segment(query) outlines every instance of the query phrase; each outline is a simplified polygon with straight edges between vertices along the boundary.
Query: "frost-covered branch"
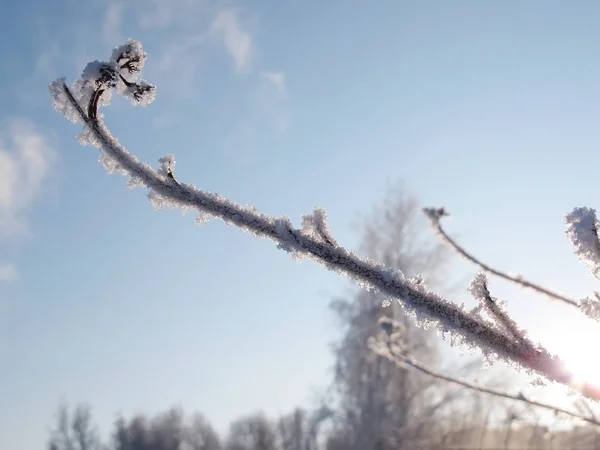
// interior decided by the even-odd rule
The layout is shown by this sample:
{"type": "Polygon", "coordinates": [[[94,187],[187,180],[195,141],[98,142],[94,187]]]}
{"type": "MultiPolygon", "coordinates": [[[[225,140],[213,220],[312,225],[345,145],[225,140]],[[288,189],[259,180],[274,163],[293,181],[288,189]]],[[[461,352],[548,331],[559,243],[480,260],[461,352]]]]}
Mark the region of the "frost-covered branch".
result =
{"type": "MultiPolygon", "coordinates": [[[[348,277],[365,289],[380,293],[385,298],[397,300],[408,312],[415,315],[419,325],[429,327],[434,326],[440,334],[450,334],[453,345],[462,345],[468,348],[480,348],[489,361],[500,358],[542,378],[572,386],[573,374],[565,368],[563,362],[540,345],[514,336],[505,324],[489,323],[475,313],[449,301],[442,296],[428,289],[421,278],[407,279],[402,272],[374,262],[340,246],[334,241],[325,223],[325,212],[317,208],[313,214],[304,218],[304,227],[296,229],[288,218],[268,216],[249,206],[243,207],[221,195],[201,190],[193,185],[177,181],[174,174],[175,159],[171,154],[161,159],[161,169],[155,169],[128,152],[105,126],[98,108],[109,104],[112,92],[116,91],[131,99],[134,104],[146,105],[154,101],[155,86],[137,80],[146,58],[139,41],[129,41],[126,45],[116,48],[108,63],[95,62],[88,65],[80,78],[69,88],[63,77],[49,85],[55,108],[71,121],[82,124],[83,129],[78,138],[81,144],[95,146],[101,150],[100,160],[109,173],[118,172],[128,177],[128,187],[142,187],[147,189],[149,198],[156,209],[172,208],[197,211],[200,223],[208,216],[218,218],[258,237],[270,239],[297,260],[308,259],[319,263],[329,270],[348,277]]],[[[589,398],[600,399],[598,388],[585,384],[576,387],[589,398]]]]}
{"type": "Polygon", "coordinates": [[[593,208],[580,207],[575,209],[565,218],[566,224],[566,232],[568,237],[575,247],[575,253],[590,269],[596,278],[600,278],[600,244],[598,234],[596,212],[593,208]]]}
{"type": "MultiPolygon", "coordinates": [[[[592,296],[587,296],[578,301],[571,299],[525,279],[521,275],[514,276],[494,268],[482,262],[467,251],[450,237],[441,226],[441,218],[449,215],[444,208],[424,208],[423,211],[430,220],[433,228],[444,241],[459,254],[468,260],[477,265],[487,272],[519,285],[576,307],[587,316],[600,322],[600,292],[594,292],[592,296]]],[[[598,234],[596,213],[594,209],[583,207],[577,207],[566,218],[566,234],[575,247],[575,253],[590,269],[596,278],[600,278],[600,240],[598,234]]]]}
{"type": "Polygon", "coordinates": [[[547,403],[529,399],[522,393],[512,394],[502,390],[479,385],[460,378],[445,374],[403,354],[403,348],[397,344],[401,341],[400,335],[403,327],[402,323],[388,317],[381,317],[380,324],[383,331],[377,338],[373,337],[369,338],[369,348],[376,353],[386,358],[399,367],[411,368],[431,377],[464,387],[468,389],[493,396],[526,403],[530,405],[566,415],[595,425],[600,425],[600,421],[595,416],[587,403],[582,402],[589,414],[585,415],[575,412],[547,403]]]}
{"type": "Polygon", "coordinates": [[[466,259],[475,264],[487,272],[499,277],[517,284],[523,287],[531,289],[547,296],[553,299],[559,300],[572,306],[579,307],[578,302],[563,295],[550,290],[542,286],[527,280],[519,275],[514,276],[490,266],[480,260],[471,254],[450,237],[441,226],[441,218],[449,215],[444,208],[424,208],[423,211],[430,220],[432,226],[442,239],[445,242],[458,253],[466,259]]]}
{"type": "Polygon", "coordinates": [[[533,342],[528,339],[526,335],[526,331],[520,328],[514,320],[510,318],[507,312],[504,308],[506,302],[501,301],[491,295],[488,287],[487,278],[483,272],[476,275],[468,289],[476,300],[478,301],[478,305],[474,308],[473,313],[479,315],[483,311],[487,311],[496,321],[500,328],[507,332],[511,336],[525,345],[534,346],[533,342]]]}

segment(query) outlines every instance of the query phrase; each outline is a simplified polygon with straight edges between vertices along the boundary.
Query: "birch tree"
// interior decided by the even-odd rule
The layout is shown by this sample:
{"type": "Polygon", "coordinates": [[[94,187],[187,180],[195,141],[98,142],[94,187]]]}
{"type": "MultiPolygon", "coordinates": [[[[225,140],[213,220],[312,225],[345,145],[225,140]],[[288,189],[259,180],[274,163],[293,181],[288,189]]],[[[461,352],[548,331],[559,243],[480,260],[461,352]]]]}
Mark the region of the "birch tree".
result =
{"type": "MultiPolygon", "coordinates": [[[[382,296],[377,293],[357,289],[333,301],[331,306],[342,326],[342,336],[335,349],[335,375],[334,384],[340,397],[337,409],[338,439],[343,436],[344,446],[349,449],[383,450],[431,445],[431,427],[439,418],[442,407],[458,395],[457,389],[443,384],[441,391],[436,380],[428,379],[415,372],[395,364],[387,358],[372,351],[368,340],[378,333],[382,317],[394,319],[403,325],[403,330],[395,343],[403,348],[403,353],[426,363],[440,365],[440,357],[435,334],[416,326],[396,302],[387,308],[381,308],[382,296]]],[[[435,282],[441,289],[444,270],[449,260],[449,250],[432,240],[423,224],[423,218],[416,199],[399,186],[390,191],[381,206],[376,207],[361,223],[362,239],[359,250],[369,257],[409,276],[422,275],[435,282]]]]}

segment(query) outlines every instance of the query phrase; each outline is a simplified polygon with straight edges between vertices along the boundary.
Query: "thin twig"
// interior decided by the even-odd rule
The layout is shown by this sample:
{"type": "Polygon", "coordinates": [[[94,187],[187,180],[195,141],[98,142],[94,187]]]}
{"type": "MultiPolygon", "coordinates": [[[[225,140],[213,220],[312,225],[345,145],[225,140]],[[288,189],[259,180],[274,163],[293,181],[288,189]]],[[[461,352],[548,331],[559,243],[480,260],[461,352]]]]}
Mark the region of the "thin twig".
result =
{"type": "Polygon", "coordinates": [[[561,413],[594,425],[600,426],[600,421],[593,417],[580,414],[551,404],[529,399],[521,393],[515,395],[501,390],[482,386],[465,380],[460,378],[444,374],[420,363],[413,359],[403,355],[396,355],[389,344],[383,349],[383,345],[371,344],[371,349],[378,354],[385,357],[392,362],[400,367],[407,366],[411,367],[420,372],[440,380],[459,385],[474,391],[498,397],[526,403],[532,406],[550,410],[556,413],[561,413]]]}
{"type": "Polygon", "coordinates": [[[575,307],[579,308],[579,304],[577,301],[555,292],[533,282],[527,280],[520,275],[514,276],[500,270],[494,268],[486,264],[468,252],[450,237],[441,226],[440,219],[442,216],[447,215],[443,209],[424,208],[424,212],[430,220],[433,228],[447,244],[451,246],[454,250],[466,259],[482,268],[484,270],[496,276],[517,284],[523,287],[531,289],[547,296],[553,299],[558,300],[575,307]]]}
{"type": "Polygon", "coordinates": [[[491,295],[487,283],[485,279],[481,285],[484,303],[487,310],[493,315],[509,334],[524,345],[527,345],[533,347],[534,343],[525,335],[523,331],[519,329],[515,321],[511,318],[510,318],[506,312],[502,310],[491,295]]]}

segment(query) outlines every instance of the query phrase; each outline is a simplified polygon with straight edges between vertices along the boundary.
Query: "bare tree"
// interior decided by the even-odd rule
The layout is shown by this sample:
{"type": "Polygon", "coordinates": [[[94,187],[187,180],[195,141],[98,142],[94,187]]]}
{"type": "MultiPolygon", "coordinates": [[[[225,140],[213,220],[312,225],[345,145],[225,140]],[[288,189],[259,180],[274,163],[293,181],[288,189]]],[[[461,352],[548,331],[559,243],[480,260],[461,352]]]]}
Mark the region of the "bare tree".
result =
{"type": "Polygon", "coordinates": [[[317,450],[320,436],[320,428],[324,421],[332,417],[334,413],[329,407],[322,406],[309,413],[305,409],[297,408],[291,413],[280,418],[277,422],[277,427],[276,431],[277,435],[278,447],[281,450],[317,450]]]}
{"type": "Polygon", "coordinates": [[[216,431],[202,414],[195,414],[184,432],[185,450],[221,450],[222,446],[220,438],[216,431]]]}
{"type": "Polygon", "coordinates": [[[278,447],[282,450],[308,450],[309,442],[310,440],[306,412],[303,410],[298,408],[290,414],[280,418],[277,423],[278,447]]]}
{"type": "Polygon", "coordinates": [[[231,425],[225,448],[228,450],[277,450],[275,427],[272,422],[267,419],[263,413],[258,413],[253,415],[236,420],[231,425]]]}
{"type": "MultiPolygon", "coordinates": [[[[332,449],[342,446],[348,449],[373,450],[397,449],[402,445],[415,446],[419,442],[429,440],[430,427],[443,406],[458,396],[459,390],[448,386],[440,387],[439,383],[397,365],[369,349],[369,338],[378,332],[380,318],[385,316],[401,321],[404,325],[401,342],[405,354],[412,355],[419,360],[432,363],[440,360],[435,334],[416,326],[396,302],[388,308],[381,308],[383,297],[376,293],[357,289],[348,295],[334,300],[331,306],[341,323],[343,335],[335,347],[335,375],[334,384],[339,395],[337,414],[338,431],[329,444],[332,449]]],[[[362,223],[363,237],[360,250],[374,260],[403,273],[407,276],[426,275],[429,282],[439,286],[449,254],[440,243],[427,242],[417,200],[399,187],[390,191],[382,206],[376,208],[362,223]]]]}
{"type": "Polygon", "coordinates": [[[71,416],[67,405],[64,404],[59,407],[57,415],[57,425],[52,431],[48,446],[49,450],[101,450],[104,448],[97,432],[91,421],[91,412],[89,406],[85,405],[78,405],[71,416]]]}
{"type": "Polygon", "coordinates": [[[128,420],[122,417],[118,418],[115,422],[111,445],[103,444],[93,424],[89,406],[77,406],[71,418],[67,407],[63,405],[59,409],[57,417],[57,426],[52,431],[48,444],[49,450],[222,450],[222,446],[219,436],[202,414],[195,414],[189,422],[184,421],[184,415],[180,410],[173,408],[152,418],[139,414],[128,420]]]}
{"type": "Polygon", "coordinates": [[[116,431],[114,434],[114,446],[115,450],[182,450],[184,443],[184,438],[185,430],[183,420],[183,415],[178,409],[171,409],[165,413],[161,414],[150,420],[142,415],[137,415],[128,421],[121,418],[115,424],[116,431]]]}

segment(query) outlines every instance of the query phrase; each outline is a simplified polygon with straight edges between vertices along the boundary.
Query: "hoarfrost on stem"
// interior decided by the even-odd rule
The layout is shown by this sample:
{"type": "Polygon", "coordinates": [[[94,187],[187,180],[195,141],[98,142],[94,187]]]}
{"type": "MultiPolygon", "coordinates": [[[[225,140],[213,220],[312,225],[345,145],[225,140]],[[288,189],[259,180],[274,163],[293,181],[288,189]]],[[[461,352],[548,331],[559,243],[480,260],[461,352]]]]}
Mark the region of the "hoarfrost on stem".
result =
{"type": "Polygon", "coordinates": [[[600,321],[600,293],[596,291],[593,296],[589,296],[584,298],[579,301],[579,306],[582,312],[587,316],[597,321],[600,321]]]}
{"type": "MultiPolygon", "coordinates": [[[[63,77],[49,86],[56,110],[73,122],[81,122],[85,129],[80,135],[81,142],[99,148],[101,153],[100,159],[109,173],[117,172],[128,176],[128,187],[142,187],[148,189],[148,197],[156,209],[175,208],[185,211],[195,210],[201,223],[206,216],[218,217],[228,225],[234,225],[259,237],[270,239],[296,259],[310,259],[339,274],[347,276],[364,289],[381,293],[384,298],[397,300],[409,313],[415,315],[420,326],[435,326],[440,334],[449,333],[452,343],[470,348],[481,348],[489,361],[500,358],[514,365],[552,381],[570,384],[573,378],[560,359],[538,345],[534,345],[507,326],[503,311],[492,313],[494,323],[490,323],[427,288],[421,277],[407,279],[403,273],[359,256],[336,243],[326,223],[326,213],[319,207],[310,215],[304,217],[302,227],[296,230],[288,218],[267,216],[251,206],[242,206],[221,195],[204,191],[192,185],[177,181],[174,174],[175,159],[172,154],[160,159],[161,167],[156,170],[127,151],[105,126],[98,108],[107,104],[106,92],[114,90],[132,99],[135,104],[146,105],[154,100],[155,87],[138,79],[147,55],[138,41],[131,40],[124,45],[115,49],[108,63],[95,62],[87,66],[81,78],[68,87],[63,77]]],[[[485,294],[480,275],[472,287],[472,292],[479,297],[485,294]]],[[[442,208],[429,213],[438,218],[446,214],[442,208]]],[[[588,390],[583,389],[585,394],[593,397],[588,390]]]]}
{"type": "Polygon", "coordinates": [[[566,234],[575,247],[575,253],[590,269],[596,278],[600,278],[600,243],[598,238],[597,221],[595,209],[584,207],[576,207],[571,213],[566,216],[566,234]]]}

